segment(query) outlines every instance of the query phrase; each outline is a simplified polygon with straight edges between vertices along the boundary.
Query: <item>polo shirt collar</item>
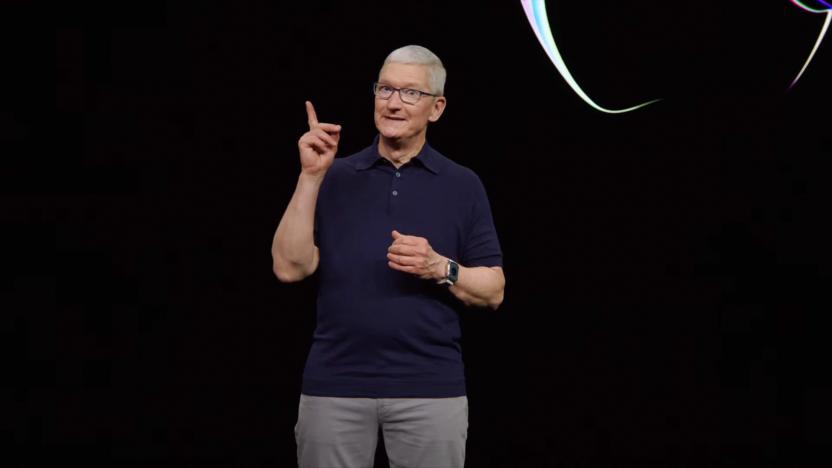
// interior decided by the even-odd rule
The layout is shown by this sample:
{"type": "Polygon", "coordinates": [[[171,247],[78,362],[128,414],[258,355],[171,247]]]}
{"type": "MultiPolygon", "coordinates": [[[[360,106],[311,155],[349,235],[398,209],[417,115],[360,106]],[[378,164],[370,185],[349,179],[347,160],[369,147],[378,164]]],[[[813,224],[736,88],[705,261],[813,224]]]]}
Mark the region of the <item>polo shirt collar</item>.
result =
{"type": "MultiPolygon", "coordinates": [[[[439,174],[440,162],[434,150],[433,150],[426,141],[419,153],[410,160],[420,164],[434,174],[439,174]]],[[[365,152],[356,163],[356,169],[360,171],[368,169],[386,159],[380,155],[378,148],[380,136],[376,135],[371,146],[365,152]]]]}

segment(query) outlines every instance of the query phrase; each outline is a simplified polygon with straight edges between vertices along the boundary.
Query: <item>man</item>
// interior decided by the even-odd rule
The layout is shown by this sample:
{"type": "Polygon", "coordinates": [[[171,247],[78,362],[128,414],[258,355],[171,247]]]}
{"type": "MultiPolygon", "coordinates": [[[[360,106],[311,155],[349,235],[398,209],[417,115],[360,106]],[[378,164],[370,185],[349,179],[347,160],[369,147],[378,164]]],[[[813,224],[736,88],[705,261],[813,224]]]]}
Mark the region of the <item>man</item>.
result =
{"type": "Polygon", "coordinates": [[[303,376],[296,433],[298,460],[300,467],[372,467],[380,427],[389,459],[395,467],[463,467],[468,412],[457,310],[461,304],[497,309],[503,300],[504,282],[501,252],[484,186],[474,172],[446,158],[426,143],[427,124],[438,121],[447,104],[443,92],[446,73],[440,59],[424,47],[408,46],[393,51],[385,61],[373,89],[375,100],[374,118],[379,134],[371,146],[351,156],[334,160],[342,127],[319,122],[311,102],[306,102],[309,130],[298,142],[302,168],[297,187],[275,234],[272,249],[275,275],[283,282],[300,281],[318,270],[317,324],[303,376]]]}

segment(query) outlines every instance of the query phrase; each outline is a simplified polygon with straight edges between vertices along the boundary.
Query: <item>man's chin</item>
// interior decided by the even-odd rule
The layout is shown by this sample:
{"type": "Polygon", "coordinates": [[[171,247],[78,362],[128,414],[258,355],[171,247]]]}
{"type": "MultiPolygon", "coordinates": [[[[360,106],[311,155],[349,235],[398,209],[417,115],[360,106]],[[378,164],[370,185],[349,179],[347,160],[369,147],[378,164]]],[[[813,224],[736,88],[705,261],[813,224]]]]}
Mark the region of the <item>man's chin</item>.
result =
{"type": "Polygon", "coordinates": [[[391,140],[398,140],[404,137],[404,133],[400,130],[396,129],[397,130],[383,128],[379,130],[379,134],[386,139],[391,140]]]}

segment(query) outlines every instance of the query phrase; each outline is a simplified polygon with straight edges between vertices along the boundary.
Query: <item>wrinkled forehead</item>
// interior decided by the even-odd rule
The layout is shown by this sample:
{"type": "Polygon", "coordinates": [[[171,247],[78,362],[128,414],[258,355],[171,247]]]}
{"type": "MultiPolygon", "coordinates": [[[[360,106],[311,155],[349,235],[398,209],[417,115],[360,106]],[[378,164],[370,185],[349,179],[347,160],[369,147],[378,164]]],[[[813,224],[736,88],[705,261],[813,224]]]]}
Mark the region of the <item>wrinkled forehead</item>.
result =
{"type": "Polygon", "coordinates": [[[380,71],[378,81],[395,87],[416,88],[421,89],[429,86],[429,69],[427,65],[396,62],[390,62],[382,67],[380,71]]]}

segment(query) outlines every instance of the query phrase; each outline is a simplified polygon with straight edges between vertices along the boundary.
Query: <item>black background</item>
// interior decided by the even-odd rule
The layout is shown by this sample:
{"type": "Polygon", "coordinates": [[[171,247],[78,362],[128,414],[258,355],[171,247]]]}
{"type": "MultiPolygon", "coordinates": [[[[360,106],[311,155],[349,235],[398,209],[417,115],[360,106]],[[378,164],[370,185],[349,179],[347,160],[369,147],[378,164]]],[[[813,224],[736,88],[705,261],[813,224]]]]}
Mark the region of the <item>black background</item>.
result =
{"type": "Polygon", "coordinates": [[[294,466],[294,433],[301,373],[314,326],[314,280],[280,285],[271,271],[270,242],[299,174],[296,142],[307,126],[303,100],[312,99],[321,120],[343,125],[340,156],[365,148],[375,134],[369,89],[387,52],[406,44],[423,44],[441,57],[448,71],[446,114],[428,132],[432,146],[479,173],[487,188],[505,255],[506,300],[498,312],[470,309],[462,314],[470,416],[467,467],[535,467],[564,465],[717,465],[738,462],[796,464],[829,459],[832,409],[823,312],[828,312],[829,120],[832,44],[825,42],[797,87],[785,91],[808,55],[824,19],[785,2],[548,2],[550,21],[567,64],[588,94],[607,107],[624,107],[660,96],[663,101],[633,113],[607,116],[590,108],[570,90],[538,45],[519,2],[94,2],[46,11],[22,1],[3,6],[2,174],[4,258],[2,341],[8,355],[21,357],[2,389],[12,408],[1,424],[23,464],[294,466]]]}

